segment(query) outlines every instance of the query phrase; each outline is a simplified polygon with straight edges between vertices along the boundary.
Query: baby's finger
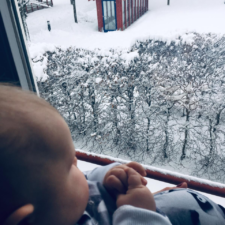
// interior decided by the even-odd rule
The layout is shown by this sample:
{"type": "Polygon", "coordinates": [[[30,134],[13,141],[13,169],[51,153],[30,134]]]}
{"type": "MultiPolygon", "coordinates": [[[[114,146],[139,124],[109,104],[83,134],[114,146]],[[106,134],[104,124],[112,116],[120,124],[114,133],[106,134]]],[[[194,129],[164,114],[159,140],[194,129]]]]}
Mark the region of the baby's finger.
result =
{"type": "Polygon", "coordinates": [[[142,184],[145,186],[146,186],[148,182],[147,181],[144,177],[141,177],[142,184]]]}
{"type": "Polygon", "coordinates": [[[131,168],[127,168],[125,171],[127,172],[128,180],[128,189],[136,188],[142,186],[143,186],[143,182],[142,178],[135,170],[131,168]]]}
{"type": "Polygon", "coordinates": [[[115,195],[120,194],[126,193],[126,189],[121,181],[116,176],[112,175],[111,175],[107,177],[104,186],[105,184],[105,186],[109,191],[114,192],[115,192],[115,195]]]}
{"type": "Polygon", "coordinates": [[[126,168],[123,167],[116,167],[112,169],[110,173],[110,175],[114,175],[115,176],[121,181],[125,188],[126,186],[127,188],[127,175],[124,169],[126,168]]]}
{"type": "Polygon", "coordinates": [[[133,169],[139,173],[140,175],[145,176],[147,175],[145,170],[142,165],[136,162],[131,162],[125,165],[133,169]]]}

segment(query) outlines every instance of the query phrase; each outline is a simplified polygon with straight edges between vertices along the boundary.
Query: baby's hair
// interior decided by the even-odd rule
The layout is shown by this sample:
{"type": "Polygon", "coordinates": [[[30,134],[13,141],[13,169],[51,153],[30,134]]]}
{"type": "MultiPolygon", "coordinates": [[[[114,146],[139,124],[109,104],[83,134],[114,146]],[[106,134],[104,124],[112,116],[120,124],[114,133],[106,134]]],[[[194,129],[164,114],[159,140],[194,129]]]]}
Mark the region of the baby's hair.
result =
{"type": "Polygon", "coordinates": [[[38,117],[48,114],[48,118],[54,113],[59,113],[51,105],[33,93],[27,91],[23,91],[22,89],[8,85],[0,84],[0,224],[4,223],[3,222],[10,213],[25,203],[22,201],[27,199],[25,195],[19,198],[21,189],[27,186],[30,186],[27,190],[27,196],[34,194],[29,192],[31,189],[34,193],[35,188],[31,184],[25,183],[30,180],[31,176],[29,172],[32,168],[32,163],[35,164],[35,157],[38,157],[38,154],[45,154],[44,151],[38,149],[44,149],[44,145],[40,139],[38,134],[35,129],[36,123],[38,127],[38,117]]]}

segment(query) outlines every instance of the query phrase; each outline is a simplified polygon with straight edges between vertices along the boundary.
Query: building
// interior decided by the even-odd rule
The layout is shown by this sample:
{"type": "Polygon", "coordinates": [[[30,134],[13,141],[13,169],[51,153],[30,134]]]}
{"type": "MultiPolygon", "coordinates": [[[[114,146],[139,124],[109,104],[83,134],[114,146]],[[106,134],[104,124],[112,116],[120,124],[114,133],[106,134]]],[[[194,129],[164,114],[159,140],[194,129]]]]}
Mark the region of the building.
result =
{"type": "Polygon", "coordinates": [[[148,0],[96,0],[97,11],[98,25],[98,30],[106,32],[111,31],[120,30],[124,30],[134,22],[147,11],[148,11],[148,0]]]}

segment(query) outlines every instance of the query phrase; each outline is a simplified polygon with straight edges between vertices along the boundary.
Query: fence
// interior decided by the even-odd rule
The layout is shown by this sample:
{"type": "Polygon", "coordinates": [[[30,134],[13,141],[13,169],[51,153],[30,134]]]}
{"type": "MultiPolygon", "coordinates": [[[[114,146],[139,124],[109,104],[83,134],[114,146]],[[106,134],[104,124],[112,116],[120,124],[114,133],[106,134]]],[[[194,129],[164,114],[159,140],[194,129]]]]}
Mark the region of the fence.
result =
{"type": "Polygon", "coordinates": [[[51,0],[38,0],[37,3],[30,3],[27,5],[26,6],[26,12],[29,13],[39,10],[46,8],[50,6],[52,7],[53,5],[53,1],[51,0]]]}
{"type": "MultiPolygon", "coordinates": [[[[221,197],[225,197],[225,188],[224,184],[214,183],[209,181],[209,183],[205,182],[204,183],[202,179],[197,179],[194,177],[187,177],[183,176],[180,174],[179,176],[172,173],[165,174],[165,173],[155,168],[153,169],[148,168],[146,171],[147,174],[146,177],[157,180],[177,185],[178,184],[182,182],[186,182],[188,184],[188,188],[203,192],[217,196],[221,197]]],[[[114,159],[111,157],[107,158],[107,156],[102,156],[88,152],[88,153],[76,151],[76,157],[80,160],[99,165],[107,165],[114,162],[120,162],[124,160],[114,159]]],[[[203,180],[206,181],[208,180],[203,180]]]]}

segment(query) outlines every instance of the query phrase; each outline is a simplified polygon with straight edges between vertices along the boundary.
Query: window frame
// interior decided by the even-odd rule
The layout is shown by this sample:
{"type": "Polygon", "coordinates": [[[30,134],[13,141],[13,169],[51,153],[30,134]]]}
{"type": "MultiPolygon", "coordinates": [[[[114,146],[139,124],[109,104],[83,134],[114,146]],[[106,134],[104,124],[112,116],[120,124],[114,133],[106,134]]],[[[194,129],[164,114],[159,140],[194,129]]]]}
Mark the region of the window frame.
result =
{"type": "Polygon", "coordinates": [[[29,53],[27,49],[27,44],[25,38],[23,27],[20,25],[22,24],[21,20],[18,6],[14,0],[0,0],[0,13],[2,18],[4,29],[5,29],[12,56],[14,63],[20,83],[22,89],[27,90],[33,91],[39,95],[38,89],[35,77],[33,71],[29,53]]]}

